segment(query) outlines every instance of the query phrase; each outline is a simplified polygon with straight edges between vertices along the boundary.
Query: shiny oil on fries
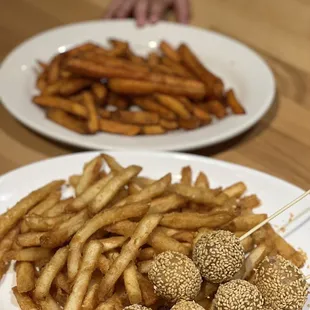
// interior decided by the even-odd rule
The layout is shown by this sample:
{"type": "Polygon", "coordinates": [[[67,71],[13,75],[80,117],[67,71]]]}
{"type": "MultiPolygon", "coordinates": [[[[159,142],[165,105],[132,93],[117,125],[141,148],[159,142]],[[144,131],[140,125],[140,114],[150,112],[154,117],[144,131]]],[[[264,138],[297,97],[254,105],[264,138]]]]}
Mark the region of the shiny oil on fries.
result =
{"type": "Polygon", "coordinates": [[[146,59],[135,54],[131,49],[128,42],[114,39],[109,39],[110,48],[88,42],[53,57],[49,63],[43,63],[37,60],[38,70],[36,87],[41,93],[33,98],[33,102],[45,109],[47,118],[61,126],[80,134],[94,134],[101,132],[130,136],[141,135],[154,135],[165,134],[174,130],[191,130],[211,124],[214,118],[222,119],[231,114],[246,114],[245,109],[238,100],[234,90],[225,91],[223,81],[204,66],[188,45],[182,43],[177,49],[165,41],[160,41],[158,51],[151,51],[146,59]]]}
{"type": "MultiPolygon", "coordinates": [[[[246,185],[241,181],[228,186],[213,188],[206,174],[202,172],[197,173],[188,166],[182,167],[177,183],[169,173],[158,179],[152,179],[140,175],[141,167],[133,165],[126,168],[121,166],[114,158],[107,154],[100,154],[86,163],[76,174],[69,177],[69,183],[74,190],[74,197],[61,199],[61,186],[65,181],[54,181],[29,194],[0,217],[0,277],[5,274],[11,262],[16,261],[16,286],[12,290],[21,309],[31,310],[78,309],[86,310],[115,309],[122,310],[125,306],[136,303],[150,307],[157,307],[164,304],[157,296],[147,274],[157,254],[167,251],[175,251],[191,257],[192,247],[202,235],[220,229],[231,230],[238,238],[266,218],[266,214],[255,213],[260,202],[256,195],[247,195],[246,185]]],[[[267,224],[241,242],[246,255],[243,267],[234,278],[251,280],[254,270],[267,255],[280,254],[298,267],[302,267],[306,260],[305,256],[286,241],[267,224]]],[[[219,285],[204,282],[195,301],[209,308],[219,285]]]]}

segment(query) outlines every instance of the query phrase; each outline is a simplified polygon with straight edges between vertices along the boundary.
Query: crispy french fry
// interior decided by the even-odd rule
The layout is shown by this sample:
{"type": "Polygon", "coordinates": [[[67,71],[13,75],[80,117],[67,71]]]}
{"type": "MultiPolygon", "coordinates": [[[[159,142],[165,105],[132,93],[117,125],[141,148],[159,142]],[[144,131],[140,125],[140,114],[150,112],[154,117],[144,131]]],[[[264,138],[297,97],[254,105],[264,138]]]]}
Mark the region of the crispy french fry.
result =
{"type": "Polygon", "coordinates": [[[71,57],[74,56],[79,55],[77,54],[83,53],[87,51],[92,50],[98,47],[97,46],[97,45],[91,42],[87,42],[73,48],[66,52],[67,55],[71,57]]]}
{"type": "Polygon", "coordinates": [[[100,270],[102,274],[105,274],[108,270],[109,269],[111,264],[111,260],[108,259],[105,255],[101,255],[98,260],[98,262],[97,266],[99,270],[100,270]]]}
{"type": "Polygon", "coordinates": [[[86,134],[88,133],[87,126],[86,122],[77,119],[73,117],[68,113],[59,109],[56,109],[52,108],[54,109],[49,109],[47,113],[47,118],[52,121],[68,129],[81,134],[86,134]]]}
{"type": "Polygon", "coordinates": [[[180,101],[176,98],[167,95],[161,94],[155,94],[155,97],[158,102],[163,105],[167,108],[171,110],[177,115],[183,119],[189,119],[190,117],[190,113],[184,106],[181,101],[180,101]]]}
{"type": "Polygon", "coordinates": [[[82,248],[87,239],[100,228],[106,226],[110,225],[115,222],[127,219],[133,217],[141,216],[146,213],[149,207],[148,202],[142,202],[105,210],[99,213],[85,223],[83,227],[75,234],[70,243],[70,250],[68,260],[68,273],[69,279],[74,279],[78,271],[82,248]]]}
{"type": "Polygon", "coordinates": [[[86,118],[88,117],[87,109],[85,107],[78,103],[70,100],[55,96],[37,96],[33,97],[33,102],[43,107],[48,108],[59,109],[79,117],[86,118]]]}
{"type": "Polygon", "coordinates": [[[171,68],[163,64],[156,64],[158,65],[154,65],[150,68],[152,68],[152,72],[163,73],[163,74],[174,75],[178,75],[176,74],[175,74],[171,68]]]}
{"type": "Polygon", "coordinates": [[[181,173],[181,184],[188,185],[190,186],[192,183],[192,171],[190,166],[186,166],[182,168],[181,173]]]}
{"type": "Polygon", "coordinates": [[[139,126],[127,124],[123,124],[123,123],[106,119],[101,119],[99,122],[100,130],[105,132],[117,134],[121,134],[129,136],[133,136],[138,134],[141,132],[141,128],[139,126]]]}
{"type": "Polygon", "coordinates": [[[149,125],[147,126],[143,126],[142,129],[142,133],[146,135],[153,135],[164,134],[166,131],[162,126],[158,125],[149,125]]]}
{"type": "Polygon", "coordinates": [[[241,197],[238,203],[239,206],[243,209],[252,209],[260,206],[261,203],[259,199],[256,195],[248,195],[250,196],[241,197]]]}
{"type": "Polygon", "coordinates": [[[131,262],[124,271],[124,283],[125,287],[128,297],[130,303],[133,304],[141,304],[142,302],[142,295],[137,276],[137,272],[135,264],[131,262]]]}
{"type": "Polygon", "coordinates": [[[173,235],[172,237],[177,240],[181,242],[185,242],[192,243],[194,238],[194,232],[190,231],[182,231],[180,232],[179,232],[173,235]]]}
{"type": "Polygon", "coordinates": [[[131,179],[139,174],[142,168],[138,166],[132,165],[121,171],[113,178],[109,181],[106,185],[89,204],[89,209],[92,214],[97,213],[103,209],[115,196],[122,187],[128,183],[131,179]]]}
{"type": "Polygon", "coordinates": [[[199,107],[197,106],[195,106],[193,110],[193,114],[200,120],[202,121],[204,125],[211,123],[212,119],[210,115],[207,111],[205,111],[199,107]]]}
{"type": "Polygon", "coordinates": [[[74,283],[71,294],[69,296],[64,308],[64,310],[76,310],[80,309],[90,281],[93,272],[97,266],[97,262],[102,250],[102,244],[97,241],[90,241],[86,247],[85,254],[81,263],[81,266],[74,283]]]}
{"type": "Polygon", "coordinates": [[[233,231],[247,231],[249,230],[263,221],[267,218],[267,215],[265,214],[248,214],[250,215],[245,215],[237,217],[224,228],[228,228],[226,229],[233,231]]]}
{"type": "Polygon", "coordinates": [[[52,192],[43,200],[39,203],[26,214],[28,215],[26,216],[35,214],[36,215],[41,215],[54,206],[60,200],[61,196],[61,192],[57,190],[57,191],[52,192]]]}
{"type": "Polygon", "coordinates": [[[100,83],[94,83],[91,85],[91,89],[94,95],[96,103],[100,105],[103,105],[105,102],[107,95],[107,87],[100,83]]]}
{"type": "Polygon", "coordinates": [[[243,195],[246,190],[247,189],[245,184],[242,182],[238,182],[224,189],[223,192],[229,197],[235,197],[237,198],[243,195]]]}
{"type": "Polygon", "coordinates": [[[120,247],[124,244],[127,239],[126,237],[120,236],[115,236],[108,238],[99,240],[103,246],[103,251],[101,252],[106,252],[120,247]]]}
{"type": "Polygon", "coordinates": [[[60,201],[48,210],[43,213],[43,216],[46,217],[52,217],[62,215],[67,212],[67,207],[72,203],[73,199],[72,197],[65,199],[60,201]]]}
{"type": "Polygon", "coordinates": [[[159,47],[162,53],[170,59],[176,62],[180,62],[181,60],[180,56],[176,50],[167,42],[165,41],[161,41],[159,47]]]}
{"type": "Polygon", "coordinates": [[[226,94],[226,102],[227,104],[231,109],[234,114],[245,114],[245,110],[244,108],[238,101],[233,90],[231,88],[226,94]]]}
{"type": "Polygon", "coordinates": [[[121,300],[118,294],[116,293],[115,292],[112,296],[105,301],[99,304],[99,306],[94,310],[121,310],[123,309],[123,305],[121,300]]]}
{"type": "Polygon", "coordinates": [[[24,261],[25,262],[17,262],[16,265],[16,277],[17,289],[19,293],[25,293],[33,290],[35,286],[35,271],[34,266],[32,263],[24,261]]]}
{"type": "Polygon", "coordinates": [[[99,112],[100,117],[104,119],[110,119],[112,116],[112,112],[104,109],[103,108],[99,108],[98,112],[99,112]]]}
{"type": "Polygon", "coordinates": [[[57,54],[52,60],[48,68],[47,69],[47,79],[48,83],[53,83],[57,81],[59,79],[60,75],[60,68],[61,62],[63,59],[64,54],[57,54]]]}
{"type": "Polygon", "coordinates": [[[95,198],[99,193],[109,182],[109,181],[113,179],[115,175],[113,172],[112,172],[105,176],[100,179],[95,183],[88,188],[79,196],[74,199],[70,205],[69,203],[67,210],[70,211],[78,211],[82,209],[87,206],[87,204],[95,198]]]}
{"type": "Polygon", "coordinates": [[[201,126],[201,122],[198,118],[194,117],[193,117],[189,119],[180,119],[179,122],[179,127],[183,129],[195,129],[201,126]]]}
{"type": "Polygon", "coordinates": [[[159,121],[159,115],[153,112],[137,111],[117,111],[113,113],[112,118],[115,117],[115,120],[122,122],[131,124],[144,125],[150,125],[157,124],[159,121]]]}
{"type": "Polygon", "coordinates": [[[12,260],[21,261],[29,261],[29,262],[33,261],[37,261],[48,258],[51,256],[52,252],[50,249],[41,248],[37,247],[30,247],[23,249],[14,251],[10,251],[5,254],[4,259],[4,260],[8,261],[12,260]]]}
{"type": "Polygon", "coordinates": [[[138,258],[140,261],[149,260],[153,259],[155,257],[156,253],[152,247],[147,247],[149,248],[145,248],[141,250],[138,256],[138,258]]]}
{"type": "Polygon", "coordinates": [[[210,188],[210,186],[208,178],[205,174],[206,173],[200,172],[199,173],[195,182],[195,186],[201,188],[210,188]]]}
{"type": "Polygon", "coordinates": [[[209,112],[210,113],[214,115],[219,119],[220,119],[224,118],[227,114],[225,108],[221,102],[217,100],[212,100],[207,102],[207,108],[209,112]]]}
{"type": "Polygon", "coordinates": [[[15,297],[21,310],[40,310],[40,309],[27,294],[23,293],[22,294],[18,292],[17,287],[13,287],[12,290],[15,297]]]}
{"type": "Polygon", "coordinates": [[[134,104],[140,107],[141,109],[159,114],[161,118],[171,121],[176,119],[176,117],[175,113],[166,108],[167,107],[162,106],[156,102],[153,98],[149,97],[137,97],[133,99],[134,104]]]}
{"type": "Polygon", "coordinates": [[[152,66],[157,65],[160,63],[160,59],[159,55],[155,52],[151,52],[151,54],[150,52],[147,59],[148,65],[152,66]]]}
{"type": "Polygon", "coordinates": [[[142,274],[148,274],[149,271],[153,262],[152,258],[151,260],[146,260],[142,261],[137,264],[138,271],[142,274]]]}
{"type": "Polygon", "coordinates": [[[178,122],[170,120],[162,119],[159,120],[159,125],[166,130],[174,130],[178,129],[178,122]]]}
{"type": "Polygon", "coordinates": [[[45,72],[41,72],[43,73],[40,73],[37,79],[36,84],[36,88],[42,92],[44,91],[47,86],[47,82],[46,78],[47,76],[45,72]]]}
{"type": "Polygon", "coordinates": [[[1,215],[0,220],[0,238],[2,238],[9,230],[13,228],[16,223],[36,204],[42,200],[48,195],[52,192],[60,188],[64,181],[60,180],[51,182],[44,186],[32,192],[24,198],[19,201],[15,206],[11,208],[3,214],[1,215]]]}
{"type": "Polygon", "coordinates": [[[91,281],[87,291],[81,307],[81,310],[91,310],[95,309],[99,302],[97,296],[99,288],[101,277],[101,275],[96,274],[91,281]]]}
{"type": "Polygon", "coordinates": [[[44,234],[44,232],[29,232],[27,233],[21,234],[17,236],[17,242],[20,246],[25,247],[29,247],[40,246],[40,239],[44,234]]]}
{"type": "Polygon", "coordinates": [[[137,257],[139,249],[147,240],[149,236],[158,224],[162,216],[157,214],[153,214],[149,215],[146,215],[139,223],[130,240],[127,244],[123,246],[120,255],[116,259],[104,277],[100,285],[99,299],[102,300],[109,294],[111,290],[114,286],[116,282],[123,272],[131,260],[135,259],[137,257]]]}
{"type": "Polygon", "coordinates": [[[86,107],[88,118],[87,122],[88,130],[89,132],[93,134],[99,131],[99,118],[98,118],[96,109],[95,102],[93,95],[89,92],[84,92],[84,106],[86,107]]]}
{"type": "Polygon", "coordinates": [[[56,301],[51,295],[49,295],[43,300],[41,300],[38,302],[41,308],[41,310],[61,310],[61,308],[56,301]]]}
{"type": "Polygon", "coordinates": [[[150,306],[154,304],[155,304],[158,299],[154,291],[153,285],[152,284],[148,279],[138,272],[137,271],[137,276],[139,281],[140,287],[144,289],[141,290],[143,301],[143,302],[145,305],[146,306],[150,306]]]}
{"type": "MultiPolygon", "coordinates": [[[[0,262],[2,261],[5,254],[7,252],[11,250],[14,243],[19,232],[20,231],[19,226],[15,226],[4,236],[0,242],[0,262]]],[[[0,278],[1,280],[1,276],[0,278]]]]}
{"type": "Polygon", "coordinates": [[[142,189],[138,184],[131,182],[128,185],[128,194],[130,195],[139,194],[137,193],[141,192],[142,189]]]}
{"type": "Polygon", "coordinates": [[[170,194],[163,197],[161,197],[153,200],[150,204],[149,214],[150,213],[164,213],[175,210],[180,208],[186,204],[187,200],[181,196],[174,194],[170,194]]]}
{"type": "Polygon", "coordinates": [[[179,76],[187,78],[193,78],[194,76],[180,63],[173,60],[169,58],[164,56],[162,59],[163,64],[164,64],[172,70],[172,72],[179,76]]]}
{"type": "Polygon", "coordinates": [[[76,195],[78,196],[80,195],[95,182],[99,175],[100,170],[102,165],[102,160],[101,156],[97,156],[89,162],[85,164],[83,169],[83,173],[80,178],[78,183],[76,186],[76,195]]]}
{"type": "Polygon", "coordinates": [[[93,82],[92,80],[83,78],[66,78],[68,79],[63,79],[49,85],[44,89],[43,94],[44,95],[48,96],[49,95],[55,95],[68,96],[73,95],[86,88],[90,86],[93,82]]]}
{"type": "Polygon", "coordinates": [[[53,283],[54,283],[56,287],[61,289],[67,293],[69,294],[71,291],[71,286],[67,278],[64,273],[60,272],[59,271],[55,278],[53,283]]]}

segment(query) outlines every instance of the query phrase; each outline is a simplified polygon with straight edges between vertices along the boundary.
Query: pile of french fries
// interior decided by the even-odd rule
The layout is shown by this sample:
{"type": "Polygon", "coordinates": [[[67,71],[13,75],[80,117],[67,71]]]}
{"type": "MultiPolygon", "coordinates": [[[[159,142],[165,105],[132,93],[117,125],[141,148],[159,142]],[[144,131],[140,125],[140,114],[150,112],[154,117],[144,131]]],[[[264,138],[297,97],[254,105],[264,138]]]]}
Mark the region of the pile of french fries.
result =
{"type": "Polygon", "coordinates": [[[223,81],[208,70],[186,44],[181,44],[177,50],[164,41],[159,44],[159,52],[152,52],[145,58],[135,55],[127,42],[110,39],[111,48],[107,48],[88,42],[53,57],[50,63],[38,62],[40,68],[36,84],[40,94],[32,99],[34,103],[46,109],[47,118],[66,128],[81,134],[94,134],[100,131],[128,136],[161,134],[178,129],[190,130],[211,124],[213,119],[221,119],[231,114],[244,114],[245,110],[238,101],[232,89],[225,91],[223,81]]]}
{"type": "MultiPolygon", "coordinates": [[[[101,154],[85,164],[81,174],[69,176],[68,181],[56,180],[34,191],[0,216],[0,278],[3,277],[11,263],[15,263],[16,283],[13,292],[22,310],[47,310],[104,309],[119,310],[130,304],[140,304],[155,308],[165,304],[156,295],[147,275],[153,260],[157,254],[168,250],[175,251],[191,256],[192,246],[202,233],[218,229],[229,230],[240,236],[266,218],[267,214],[257,214],[252,211],[261,204],[256,195],[245,195],[246,186],[242,181],[227,187],[212,188],[205,173],[201,171],[194,179],[190,166],[184,167],[181,172],[181,178],[177,183],[172,183],[170,172],[157,181],[140,175],[141,167],[134,165],[123,167],[110,155],[101,154]],[[62,200],[61,193],[68,187],[74,187],[74,196],[62,200]]],[[[297,267],[303,267],[306,259],[302,253],[296,250],[274,231],[270,225],[266,225],[242,241],[246,256],[244,266],[236,277],[251,280],[253,271],[266,255],[279,254],[293,262],[297,267]]],[[[208,310],[218,286],[204,282],[196,301],[208,310]]]]}

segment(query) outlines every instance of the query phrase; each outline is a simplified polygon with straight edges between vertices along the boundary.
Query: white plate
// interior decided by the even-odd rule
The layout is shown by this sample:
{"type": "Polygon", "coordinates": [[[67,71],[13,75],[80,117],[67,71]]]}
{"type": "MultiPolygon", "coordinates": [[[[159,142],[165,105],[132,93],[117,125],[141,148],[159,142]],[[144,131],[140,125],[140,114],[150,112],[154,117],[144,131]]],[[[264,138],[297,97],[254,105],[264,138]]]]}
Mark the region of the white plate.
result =
{"type": "MultiPolygon", "coordinates": [[[[248,185],[248,193],[256,193],[262,201],[264,205],[257,211],[271,214],[285,204],[301,194],[303,190],[282,180],[248,168],[198,156],[174,153],[127,152],[110,152],[123,165],[138,164],[143,167],[142,175],[154,178],[159,178],[168,172],[172,172],[174,180],[178,180],[180,176],[180,168],[186,165],[190,165],[196,175],[201,170],[207,174],[213,187],[229,185],[237,181],[243,180],[248,185]]],[[[54,179],[65,178],[72,174],[81,173],[83,163],[97,155],[95,152],[79,153],[47,160],[24,167],[0,177],[0,213],[16,203],[19,199],[31,191],[54,179]]],[[[297,248],[302,248],[310,257],[310,245],[307,239],[310,232],[309,222],[310,218],[309,207],[310,200],[308,196],[290,211],[273,220],[276,228],[288,223],[291,211],[295,216],[295,220],[286,227],[285,238],[297,248]]],[[[1,309],[16,310],[16,303],[10,289],[15,283],[15,278],[12,269],[0,284],[0,299],[1,309]]],[[[310,273],[308,268],[303,268],[306,275],[310,273]]]]}
{"type": "Polygon", "coordinates": [[[138,29],[133,22],[129,21],[99,21],[82,23],[56,28],[33,37],[19,46],[4,60],[0,72],[0,96],[6,108],[20,121],[34,130],[48,137],[70,144],[85,148],[96,149],[118,149],[177,150],[192,149],[221,142],[242,133],[256,123],[264,114],[272,103],[275,91],[275,82],[271,71],[264,61],[253,51],[235,40],[213,32],[197,28],[162,22],[157,25],[138,29]],[[226,88],[233,87],[236,91],[237,96],[246,108],[247,114],[243,116],[232,116],[208,126],[192,131],[178,131],[163,135],[127,137],[117,135],[102,133],[91,136],[83,136],[70,131],[55,124],[45,118],[44,113],[40,108],[31,103],[31,97],[34,93],[35,75],[33,68],[37,59],[48,61],[52,55],[58,52],[63,52],[68,48],[89,40],[105,44],[110,36],[129,41],[136,52],[144,54],[156,46],[159,41],[164,39],[174,45],[185,42],[196,52],[199,57],[207,66],[224,80],[226,88]]]}

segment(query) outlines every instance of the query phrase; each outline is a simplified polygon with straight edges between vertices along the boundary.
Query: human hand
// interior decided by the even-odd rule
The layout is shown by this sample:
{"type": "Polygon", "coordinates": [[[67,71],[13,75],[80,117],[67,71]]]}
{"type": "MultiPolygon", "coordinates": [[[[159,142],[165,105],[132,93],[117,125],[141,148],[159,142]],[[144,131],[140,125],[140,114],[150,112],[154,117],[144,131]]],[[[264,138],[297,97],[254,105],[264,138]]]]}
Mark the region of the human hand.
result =
{"type": "Polygon", "coordinates": [[[187,23],[189,19],[189,15],[190,9],[189,0],[112,0],[109,6],[105,15],[105,18],[126,18],[132,15],[136,20],[138,26],[142,26],[147,23],[155,23],[162,19],[166,11],[170,8],[174,10],[176,17],[177,21],[181,23],[187,23]]]}

